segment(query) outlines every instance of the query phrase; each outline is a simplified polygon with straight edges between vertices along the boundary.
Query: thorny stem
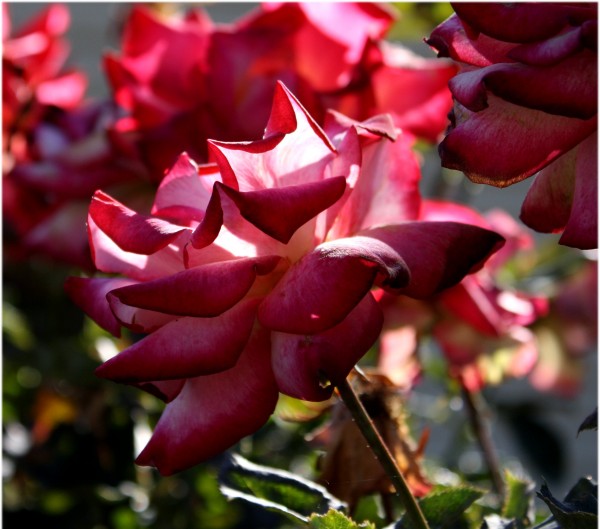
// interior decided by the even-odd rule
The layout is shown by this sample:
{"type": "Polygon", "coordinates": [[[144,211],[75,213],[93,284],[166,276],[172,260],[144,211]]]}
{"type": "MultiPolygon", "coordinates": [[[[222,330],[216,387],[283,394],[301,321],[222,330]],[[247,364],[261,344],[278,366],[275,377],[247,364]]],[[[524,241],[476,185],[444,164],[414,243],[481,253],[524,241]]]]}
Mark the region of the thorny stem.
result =
{"type": "Polygon", "coordinates": [[[495,492],[503,497],[505,488],[501,470],[495,448],[491,438],[489,429],[485,421],[484,403],[480,394],[469,391],[466,387],[462,386],[463,399],[467,408],[472,429],[477,439],[487,466],[489,470],[495,492]]]}
{"type": "Polygon", "coordinates": [[[405,508],[407,516],[411,519],[413,526],[417,529],[429,529],[428,524],[415,498],[412,494],[400,470],[360,400],[348,381],[348,379],[338,384],[337,388],[343,401],[375,456],[380,462],[383,468],[396,490],[397,495],[405,508]]]}

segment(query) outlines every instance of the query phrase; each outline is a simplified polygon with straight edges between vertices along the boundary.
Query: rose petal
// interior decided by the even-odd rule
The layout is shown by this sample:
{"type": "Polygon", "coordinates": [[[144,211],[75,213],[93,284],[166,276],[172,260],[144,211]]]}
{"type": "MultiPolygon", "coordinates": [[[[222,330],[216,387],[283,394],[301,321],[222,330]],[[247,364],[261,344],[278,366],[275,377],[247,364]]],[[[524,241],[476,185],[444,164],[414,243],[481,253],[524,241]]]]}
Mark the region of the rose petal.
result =
{"type": "Polygon", "coordinates": [[[75,304],[79,307],[101,327],[108,331],[115,336],[120,337],[120,324],[111,311],[106,299],[106,294],[113,289],[128,285],[135,283],[135,281],[123,278],[93,278],[69,277],[65,282],[64,288],[66,292],[75,304]]]}
{"type": "Polygon", "coordinates": [[[259,321],[268,328],[283,332],[297,334],[313,334],[322,332],[341,322],[353,309],[367,293],[377,279],[380,284],[387,284],[396,289],[408,284],[409,278],[404,261],[390,246],[380,241],[367,237],[353,237],[323,243],[292,266],[261,304],[259,308],[259,321]]]}
{"type": "Polygon", "coordinates": [[[515,42],[533,42],[543,40],[553,36],[566,26],[570,25],[573,19],[581,19],[592,18],[595,8],[591,3],[588,7],[583,4],[575,5],[557,4],[550,6],[540,3],[480,3],[458,2],[451,4],[459,18],[475,30],[502,41],[515,42]]]}
{"type": "Polygon", "coordinates": [[[576,174],[574,194],[569,219],[562,236],[559,240],[560,244],[582,249],[593,249],[598,247],[598,233],[597,229],[598,217],[598,195],[597,132],[583,142],[578,148],[576,167],[576,174]]]}
{"type": "Polygon", "coordinates": [[[89,208],[89,214],[99,228],[107,235],[123,250],[144,255],[151,255],[174,241],[187,228],[179,226],[155,217],[136,213],[101,191],[96,191],[89,208]]]}
{"type": "Polygon", "coordinates": [[[542,67],[534,67],[517,64],[498,64],[477,70],[460,74],[450,80],[449,86],[455,98],[463,105],[473,111],[477,112],[487,107],[487,90],[507,101],[527,108],[540,110],[548,113],[588,120],[597,114],[597,56],[587,49],[554,65],[542,67]]]}
{"type": "Polygon", "coordinates": [[[400,255],[410,272],[410,280],[407,286],[381,285],[385,290],[395,293],[417,298],[426,298],[459,282],[466,275],[480,269],[486,259],[503,245],[504,239],[497,233],[474,226],[453,222],[431,222],[421,221],[404,223],[399,225],[376,228],[362,232],[365,236],[382,241],[400,255]]]}
{"type": "Polygon", "coordinates": [[[345,379],[353,367],[376,341],[382,328],[383,320],[382,312],[371,294],[367,293],[363,300],[338,324],[324,332],[318,334],[304,335],[272,332],[272,356],[273,367],[278,386],[281,392],[296,398],[312,401],[322,401],[330,397],[334,387],[345,379]]]}
{"type": "Polygon", "coordinates": [[[169,379],[187,378],[220,372],[233,367],[249,338],[255,318],[256,299],[241,303],[217,317],[211,318],[194,318],[186,317],[172,321],[126,349],[97,368],[95,373],[100,377],[122,382],[131,382],[154,381],[169,379]]]}
{"type": "Polygon", "coordinates": [[[472,181],[503,187],[522,180],[532,175],[575,146],[597,128],[597,119],[581,120],[564,117],[522,107],[506,102],[490,94],[488,100],[489,107],[481,112],[471,113],[456,102],[455,109],[456,126],[452,129],[439,146],[443,167],[463,171],[472,181]]]}
{"type": "Polygon", "coordinates": [[[137,465],[156,466],[162,475],[169,475],[190,467],[217,455],[233,445],[245,436],[254,433],[267,421],[277,402],[278,394],[270,363],[269,332],[259,329],[251,339],[236,365],[231,369],[220,373],[187,380],[179,395],[167,405],[155,429],[150,441],[136,460],[137,465]]]}
{"type": "Polygon", "coordinates": [[[513,62],[508,53],[516,46],[514,44],[502,42],[482,34],[478,35],[477,39],[472,40],[467,35],[459,17],[454,14],[436,27],[429,38],[425,39],[426,43],[438,52],[438,57],[448,57],[460,62],[479,67],[484,67],[499,62],[513,62]]]}
{"type": "Polygon", "coordinates": [[[260,191],[237,192],[224,186],[222,188],[238,207],[242,216],[264,232],[282,243],[287,244],[298,229],[321,212],[331,206],[340,199],[346,188],[346,179],[342,176],[325,179],[321,181],[289,186],[282,188],[265,189],[260,191]]]}
{"type": "Polygon", "coordinates": [[[136,284],[114,290],[109,293],[108,299],[115,298],[127,305],[175,315],[203,317],[212,317],[221,314],[242,299],[251,287],[257,275],[264,275],[270,273],[281,259],[278,255],[254,258],[244,258],[218,263],[211,263],[151,281],[136,284]]]}

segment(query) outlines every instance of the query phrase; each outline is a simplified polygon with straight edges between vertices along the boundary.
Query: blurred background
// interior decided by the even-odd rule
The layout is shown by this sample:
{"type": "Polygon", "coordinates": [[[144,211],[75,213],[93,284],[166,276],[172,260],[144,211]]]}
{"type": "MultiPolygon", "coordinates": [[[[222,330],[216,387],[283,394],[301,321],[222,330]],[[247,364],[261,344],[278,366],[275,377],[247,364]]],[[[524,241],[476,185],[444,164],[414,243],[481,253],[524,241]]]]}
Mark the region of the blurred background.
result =
{"type": "MultiPolygon", "coordinates": [[[[226,501],[219,493],[217,479],[220,458],[166,479],[149,469],[134,466],[133,460],[149,436],[150,426],[160,414],[162,403],[134,389],[94,378],[93,373],[101,358],[115,350],[115,340],[88,320],[63,292],[64,279],[79,272],[37,256],[22,262],[3,262],[3,517],[6,528],[26,523],[43,523],[45,528],[127,529],[141,527],[188,529],[284,527],[286,522],[278,516],[226,501]]],[[[502,463],[531,477],[538,487],[544,478],[560,498],[581,475],[597,476],[597,432],[576,433],[579,425],[597,404],[597,353],[595,348],[579,361],[580,390],[568,398],[554,393],[534,391],[527,380],[512,379],[485,391],[493,437],[502,463]]],[[[468,480],[477,482],[484,471],[483,461],[468,427],[461,399],[449,393],[438,377],[425,378],[407,404],[417,430],[426,425],[432,430],[424,457],[468,480]]],[[[119,49],[120,29],[130,7],[126,3],[67,3],[72,19],[67,36],[72,46],[69,63],[85,71],[89,78],[88,98],[103,98],[109,94],[99,58],[107,49],[119,49]]],[[[275,418],[253,438],[244,440],[236,450],[252,460],[312,476],[316,457],[315,450],[303,439],[320,421],[293,424],[275,418]]],[[[503,190],[470,184],[461,174],[441,170],[435,148],[423,151],[424,162],[423,195],[437,195],[441,184],[447,197],[466,202],[483,212],[498,206],[517,217],[529,180],[503,190]]],[[[418,53],[431,58],[434,54],[421,39],[453,11],[448,4],[428,3],[394,4],[401,16],[387,39],[400,41],[418,53]]],[[[200,4],[216,22],[232,21],[255,7],[254,3],[185,4],[186,9],[200,4]]],[[[17,28],[48,4],[8,3],[12,25],[17,28]]],[[[562,274],[568,273],[571,256],[553,253],[547,259],[564,266],[562,274]]],[[[556,247],[556,237],[536,235],[540,247],[556,247]]],[[[557,277],[555,270],[539,280],[557,277]]]]}

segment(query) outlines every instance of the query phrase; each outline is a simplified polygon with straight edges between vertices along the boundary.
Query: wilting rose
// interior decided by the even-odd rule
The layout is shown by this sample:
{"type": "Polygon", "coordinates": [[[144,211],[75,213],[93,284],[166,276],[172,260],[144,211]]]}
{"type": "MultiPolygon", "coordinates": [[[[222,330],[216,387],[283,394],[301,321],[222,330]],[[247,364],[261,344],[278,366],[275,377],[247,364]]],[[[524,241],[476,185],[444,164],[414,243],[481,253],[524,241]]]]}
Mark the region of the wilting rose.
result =
{"type": "Polygon", "coordinates": [[[503,241],[495,232],[454,222],[418,222],[418,165],[411,149],[412,139],[398,134],[384,116],[360,124],[333,113],[323,132],[294,97],[279,84],[263,140],[228,144],[211,140],[209,147],[216,163],[198,167],[184,154],[159,186],[151,216],[137,214],[100,191],[91,203],[88,222],[94,261],[100,271],[123,277],[71,278],[66,285],[73,299],[103,327],[118,335],[121,325],[147,336],[98,368],[99,376],[141,386],[169,402],[150,441],[136,462],[156,466],[165,474],[181,470],[217,454],[262,426],[272,414],[279,392],[305,400],[320,401],[326,398],[376,340],[382,326],[382,314],[370,291],[375,286],[397,294],[425,297],[452,285],[477,268],[503,241]]]}
{"type": "Polygon", "coordinates": [[[463,171],[472,181],[503,187],[537,174],[522,206],[521,218],[530,227],[541,232],[563,233],[559,242],[568,246],[587,249],[597,247],[597,7],[594,3],[519,3],[513,4],[483,3],[457,3],[453,5],[456,13],[435,29],[427,42],[438,51],[440,57],[450,57],[458,63],[461,72],[449,82],[455,101],[449,132],[439,148],[443,166],[463,171]]]}
{"type": "Polygon", "coordinates": [[[120,53],[110,53],[105,57],[104,66],[116,100],[130,113],[118,126],[124,138],[129,139],[158,180],[184,149],[195,160],[207,161],[207,137],[229,142],[260,138],[269,113],[276,82],[283,81],[322,126],[327,109],[339,110],[354,119],[363,120],[378,113],[389,112],[399,128],[434,141],[444,129],[452,103],[447,83],[455,72],[454,64],[418,58],[402,48],[381,41],[395,19],[391,12],[378,5],[366,3],[299,4],[295,3],[265,4],[228,26],[214,24],[203,10],[193,10],[182,16],[160,16],[143,6],[134,6],[126,23],[120,53]]]}
{"type": "Polygon", "coordinates": [[[533,248],[533,241],[509,215],[500,210],[490,211],[485,217],[468,207],[450,202],[425,201],[421,209],[421,219],[447,221],[453,220],[491,229],[503,235],[506,240],[505,246],[488,260],[481,270],[464,278],[460,283],[426,300],[418,301],[384,295],[380,300],[385,316],[385,326],[381,337],[379,369],[399,387],[409,388],[420,376],[419,365],[415,357],[420,338],[430,333],[439,345],[448,363],[450,373],[461,380],[469,390],[476,391],[488,384],[498,383],[508,376],[521,377],[528,375],[538,360],[538,349],[535,334],[529,327],[548,311],[548,300],[543,296],[536,296],[503,286],[497,279],[504,264],[518,253],[533,248]]]}

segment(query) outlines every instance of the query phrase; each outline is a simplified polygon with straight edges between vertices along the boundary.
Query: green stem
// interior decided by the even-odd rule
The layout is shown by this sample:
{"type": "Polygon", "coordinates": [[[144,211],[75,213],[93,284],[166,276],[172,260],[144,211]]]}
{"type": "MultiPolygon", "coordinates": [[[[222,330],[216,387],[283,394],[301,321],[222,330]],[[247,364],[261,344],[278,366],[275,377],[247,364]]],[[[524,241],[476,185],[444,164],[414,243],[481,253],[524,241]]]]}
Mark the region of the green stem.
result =
{"type": "Polygon", "coordinates": [[[428,524],[415,498],[412,494],[400,470],[360,400],[348,381],[344,381],[336,386],[345,405],[350,412],[354,420],[375,456],[379,461],[392,483],[401,502],[406,510],[406,514],[410,518],[415,529],[429,529],[428,524]]]}
{"type": "Polygon", "coordinates": [[[463,385],[462,388],[463,399],[466,405],[472,429],[478,442],[491,476],[493,486],[496,492],[500,497],[504,496],[505,488],[499,461],[497,455],[494,444],[492,440],[488,426],[485,420],[484,403],[483,398],[481,394],[472,392],[463,385]]]}

